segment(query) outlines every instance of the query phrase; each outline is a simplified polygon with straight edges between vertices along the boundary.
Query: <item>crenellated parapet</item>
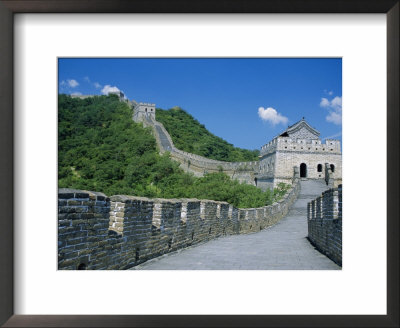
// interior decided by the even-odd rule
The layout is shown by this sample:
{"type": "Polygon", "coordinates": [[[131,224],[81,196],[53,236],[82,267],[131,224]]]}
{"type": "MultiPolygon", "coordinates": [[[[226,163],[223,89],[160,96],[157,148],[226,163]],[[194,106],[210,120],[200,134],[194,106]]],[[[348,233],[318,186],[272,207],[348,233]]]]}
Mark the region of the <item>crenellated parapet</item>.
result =
{"type": "Polygon", "coordinates": [[[170,154],[171,158],[179,162],[182,169],[192,173],[196,176],[203,176],[205,173],[222,172],[226,173],[230,177],[249,184],[255,184],[255,180],[259,167],[259,161],[245,162],[228,162],[210,159],[199,155],[183,151],[175,147],[171,137],[163,125],[163,124],[153,119],[148,118],[142,123],[152,128],[159,148],[161,153],[168,151],[170,154]]]}
{"type": "Polygon", "coordinates": [[[300,178],[326,181],[326,183],[333,187],[341,183],[342,171],[342,164],[341,145],[339,140],[327,139],[323,143],[319,137],[320,133],[309,125],[304,118],[288,128],[283,132],[268,143],[261,147],[258,177],[258,186],[263,189],[270,189],[274,188],[280,183],[291,183],[293,167],[299,167],[300,178]]]}
{"type": "Polygon", "coordinates": [[[128,269],[155,257],[180,249],[217,238],[224,235],[243,234],[259,231],[274,224],[284,217],[296,199],[300,190],[300,186],[297,178],[292,187],[280,201],[260,208],[238,209],[226,202],[194,199],[152,199],[141,197],[123,195],[107,196],[101,193],[70,189],[59,189],[58,198],[58,268],[71,270],[80,269],[128,269]]]}
{"type": "Polygon", "coordinates": [[[277,151],[292,152],[312,153],[335,154],[341,154],[340,140],[326,139],[324,144],[320,139],[294,139],[294,138],[278,136],[276,137],[268,143],[261,147],[260,154],[261,157],[264,157],[277,151]]]}
{"type": "Polygon", "coordinates": [[[308,237],[312,244],[314,244],[317,249],[326,255],[339,265],[342,265],[342,184],[337,188],[332,188],[322,193],[322,195],[308,203],[307,209],[308,213],[308,237]]]}
{"type": "Polygon", "coordinates": [[[154,103],[142,102],[131,101],[131,102],[133,109],[133,115],[132,117],[135,122],[145,122],[150,119],[155,120],[156,109],[154,103]]]}
{"type": "Polygon", "coordinates": [[[274,138],[268,143],[261,147],[259,160],[250,162],[228,162],[215,160],[191,153],[186,152],[176,148],[169,134],[162,123],[156,121],[155,114],[151,107],[156,105],[149,103],[137,103],[134,107],[134,120],[152,128],[161,153],[169,152],[172,159],[180,163],[182,169],[197,176],[203,176],[207,173],[223,172],[233,179],[256,186],[263,190],[274,189],[281,183],[291,184],[293,168],[297,166],[300,170],[300,178],[325,180],[330,186],[336,186],[341,183],[342,172],[341,157],[341,145],[339,140],[327,139],[323,143],[319,138],[320,133],[306,122],[304,118],[286,129],[283,133],[274,138]]]}

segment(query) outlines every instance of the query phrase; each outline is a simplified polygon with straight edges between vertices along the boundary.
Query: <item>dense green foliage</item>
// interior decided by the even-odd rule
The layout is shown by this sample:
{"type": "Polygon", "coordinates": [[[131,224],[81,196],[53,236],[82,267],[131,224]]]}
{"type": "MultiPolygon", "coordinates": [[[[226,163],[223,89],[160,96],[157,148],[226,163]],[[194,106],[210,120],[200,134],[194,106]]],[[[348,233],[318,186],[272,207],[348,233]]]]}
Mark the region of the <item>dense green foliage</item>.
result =
{"type": "Polygon", "coordinates": [[[269,204],[278,199],[285,193],[286,186],[282,186],[274,191],[263,192],[254,186],[241,184],[237,181],[230,180],[228,176],[223,173],[208,174],[201,178],[197,178],[181,170],[179,164],[169,158],[169,154],[159,155],[156,146],[156,142],[149,129],[132,121],[132,111],[126,103],[120,102],[116,96],[101,96],[82,99],[71,98],[70,96],[59,95],[58,160],[59,188],[72,188],[105,192],[106,195],[123,194],[150,197],[175,198],[193,198],[226,201],[237,207],[259,207],[269,204]]]}
{"type": "Polygon", "coordinates": [[[212,159],[231,162],[239,161],[258,161],[259,150],[250,150],[238,148],[229,143],[221,138],[214,135],[207,130],[204,125],[200,124],[195,118],[179,107],[175,107],[168,110],[156,109],[156,120],[162,123],[170,135],[176,148],[212,159]]]}

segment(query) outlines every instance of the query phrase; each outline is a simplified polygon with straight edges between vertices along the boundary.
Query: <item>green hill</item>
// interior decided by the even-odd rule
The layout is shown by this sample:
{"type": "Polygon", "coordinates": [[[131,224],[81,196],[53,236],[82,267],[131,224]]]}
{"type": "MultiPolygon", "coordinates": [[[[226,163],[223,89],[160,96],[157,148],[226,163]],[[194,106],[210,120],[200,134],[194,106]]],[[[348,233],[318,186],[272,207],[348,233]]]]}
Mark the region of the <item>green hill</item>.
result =
{"type": "Polygon", "coordinates": [[[281,197],[285,189],[263,192],[254,186],[242,184],[222,173],[208,174],[201,178],[197,178],[192,175],[182,171],[177,163],[169,158],[169,154],[159,155],[154,138],[150,129],[132,121],[132,110],[125,102],[120,102],[116,96],[99,96],[83,99],[72,98],[66,95],[59,95],[58,114],[58,188],[72,188],[104,192],[108,195],[123,194],[150,197],[211,199],[229,202],[237,207],[258,207],[269,204],[281,197]]]}
{"type": "Polygon", "coordinates": [[[231,162],[240,161],[258,161],[259,150],[250,150],[238,148],[229,143],[221,138],[214,135],[210,132],[192,116],[178,106],[168,110],[156,109],[156,120],[162,123],[170,135],[176,147],[181,150],[203,156],[212,159],[231,162]]]}

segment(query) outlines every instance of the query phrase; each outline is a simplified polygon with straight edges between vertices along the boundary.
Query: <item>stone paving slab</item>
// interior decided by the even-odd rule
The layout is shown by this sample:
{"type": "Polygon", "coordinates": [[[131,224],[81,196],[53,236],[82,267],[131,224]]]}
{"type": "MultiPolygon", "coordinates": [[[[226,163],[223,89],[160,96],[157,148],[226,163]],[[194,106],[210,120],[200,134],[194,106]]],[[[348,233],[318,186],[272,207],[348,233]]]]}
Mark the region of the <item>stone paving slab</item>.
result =
{"type": "Polygon", "coordinates": [[[180,250],[154,259],[133,268],[134,271],[142,269],[149,270],[340,270],[341,268],[311,245],[307,238],[307,203],[322,193],[328,187],[321,181],[301,181],[301,191],[299,197],[292,207],[287,216],[275,225],[260,232],[242,235],[225,236],[205,243],[180,250]]]}

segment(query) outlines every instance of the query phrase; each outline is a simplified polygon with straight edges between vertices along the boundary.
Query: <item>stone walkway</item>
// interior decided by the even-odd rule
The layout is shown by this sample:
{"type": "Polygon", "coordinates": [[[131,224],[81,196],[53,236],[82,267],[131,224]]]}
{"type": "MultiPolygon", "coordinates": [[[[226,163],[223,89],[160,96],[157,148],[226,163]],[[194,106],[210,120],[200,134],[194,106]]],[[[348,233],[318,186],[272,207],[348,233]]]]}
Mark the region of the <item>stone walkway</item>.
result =
{"type": "Polygon", "coordinates": [[[211,241],[174,252],[149,261],[131,269],[134,270],[144,269],[149,270],[242,270],[340,270],[340,267],[315,249],[306,238],[307,234],[307,203],[322,193],[327,187],[324,182],[314,181],[301,181],[301,191],[299,197],[292,207],[287,216],[275,225],[260,232],[244,235],[237,235],[222,237],[211,241]]]}

